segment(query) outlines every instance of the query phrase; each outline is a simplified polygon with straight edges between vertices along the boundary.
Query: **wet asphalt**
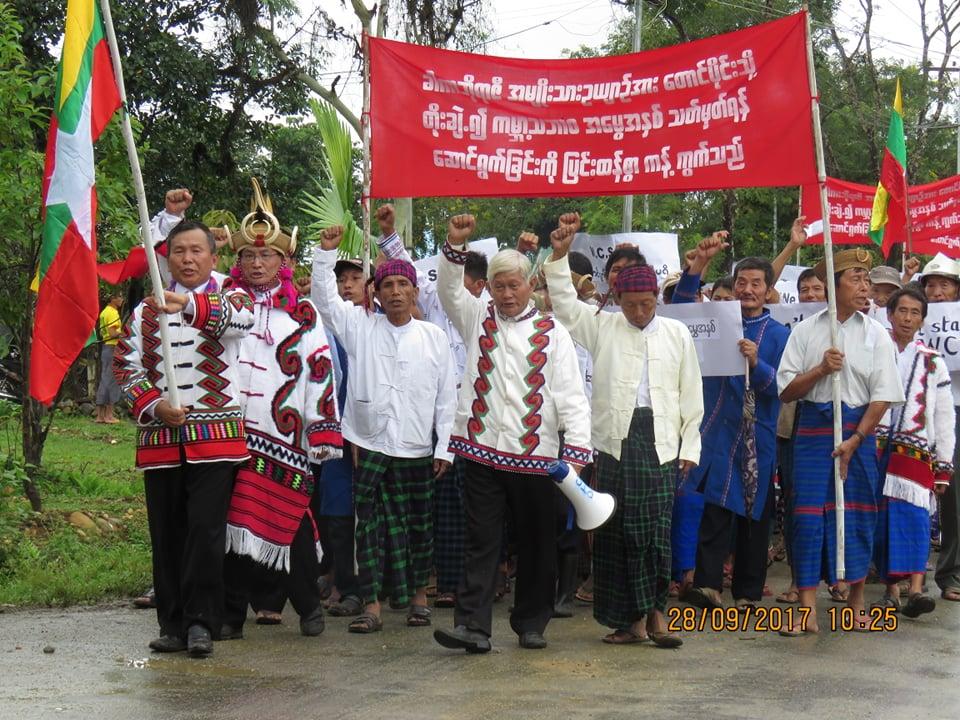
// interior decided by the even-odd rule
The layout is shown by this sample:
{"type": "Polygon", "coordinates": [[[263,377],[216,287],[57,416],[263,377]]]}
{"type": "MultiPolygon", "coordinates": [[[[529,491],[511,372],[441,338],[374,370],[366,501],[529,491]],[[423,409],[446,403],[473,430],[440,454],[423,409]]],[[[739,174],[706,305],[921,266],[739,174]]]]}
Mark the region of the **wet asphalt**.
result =
{"type": "MultiPolygon", "coordinates": [[[[260,627],[248,621],[244,640],[218,643],[212,658],[201,660],[151,653],[145,645],[156,633],[155,614],[118,604],[65,610],[7,610],[0,614],[0,719],[67,718],[106,720],[288,720],[349,718],[450,719],[702,718],[712,720],[751,718],[921,718],[954,720],[960,716],[960,604],[939,601],[936,611],[917,620],[898,618],[897,630],[870,633],[826,632],[831,604],[822,592],[819,615],[821,635],[790,639],[768,631],[723,629],[683,632],[684,647],[669,651],[649,645],[611,646],[599,642],[604,630],[593,621],[589,607],[579,607],[575,618],[552,621],[546,632],[550,647],[542,651],[520,650],[506,620],[510,596],[495,608],[494,651],[476,657],[444,649],[434,643],[430,628],[406,628],[404,611],[384,611],[384,631],[366,636],[346,633],[347,619],[328,618],[326,632],[318,638],[300,637],[296,617],[288,606],[282,626],[260,627]]],[[[777,563],[769,581],[775,591],[784,589],[783,564],[777,563]]],[[[434,624],[452,624],[452,610],[436,610],[434,624]]],[[[868,601],[880,596],[881,586],[868,586],[868,601]]],[[[783,607],[766,598],[763,608],[783,607]]]]}

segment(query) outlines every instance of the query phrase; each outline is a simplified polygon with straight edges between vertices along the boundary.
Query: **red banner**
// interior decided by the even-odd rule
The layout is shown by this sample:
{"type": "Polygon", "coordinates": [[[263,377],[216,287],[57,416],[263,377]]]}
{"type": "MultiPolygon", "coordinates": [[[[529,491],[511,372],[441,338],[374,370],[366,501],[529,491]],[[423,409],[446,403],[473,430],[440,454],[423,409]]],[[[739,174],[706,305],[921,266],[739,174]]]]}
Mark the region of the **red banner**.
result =
{"type": "Polygon", "coordinates": [[[376,197],[471,196],[559,196],[655,193],[757,186],[785,186],[816,182],[803,12],[735,33],[631,55],[575,60],[531,60],[475,55],[370,38],[371,97],[372,195],[376,197]]]}
{"type": "MultiPolygon", "coordinates": [[[[960,174],[934,183],[909,187],[909,207],[912,236],[912,253],[934,255],[940,251],[952,258],[960,257],[960,174]]],[[[873,244],[867,235],[869,227],[876,186],[853,183],[827,177],[828,202],[830,206],[832,240],[833,244],[873,244]]],[[[810,227],[810,244],[822,244],[822,215],[817,184],[802,187],[801,211],[810,227]]],[[[888,225],[885,232],[890,234],[888,243],[906,243],[905,228],[888,225]]]]}

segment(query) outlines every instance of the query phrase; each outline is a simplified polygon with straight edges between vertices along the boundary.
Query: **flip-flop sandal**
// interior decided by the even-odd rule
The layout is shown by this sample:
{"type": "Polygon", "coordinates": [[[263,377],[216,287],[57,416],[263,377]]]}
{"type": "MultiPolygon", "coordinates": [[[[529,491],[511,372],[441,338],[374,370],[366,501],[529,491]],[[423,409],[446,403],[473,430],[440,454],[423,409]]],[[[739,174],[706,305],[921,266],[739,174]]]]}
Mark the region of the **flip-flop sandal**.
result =
{"type": "Polygon", "coordinates": [[[151,588],[142,595],[134,599],[132,603],[135,608],[142,609],[156,608],[155,588],[151,588]]]}
{"type": "Polygon", "coordinates": [[[431,625],[431,609],[425,605],[410,604],[406,620],[406,624],[411,627],[422,627],[431,625]]]}
{"type": "Polygon", "coordinates": [[[800,600],[798,590],[789,590],[779,594],[776,598],[776,602],[784,604],[799,604],[800,600]]]}
{"type": "Polygon", "coordinates": [[[575,599],[579,602],[585,604],[593,604],[594,600],[594,596],[592,592],[580,589],[575,594],[575,599]]]}
{"type": "Polygon", "coordinates": [[[648,632],[649,637],[655,646],[660,648],[671,649],[680,647],[683,643],[682,639],[678,636],[674,634],[665,632],[648,632]]]}
{"type": "Polygon", "coordinates": [[[911,618],[919,617],[919,615],[931,612],[935,609],[936,605],[935,601],[930,597],[921,593],[914,593],[909,598],[908,602],[900,611],[902,615],[911,618]]]}
{"type": "Polygon", "coordinates": [[[615,645],[624,644],[636,644],[649,642],[651,638],[647,635],[640,635],[628,629],[618,629],[611,633],[602,637],[602,642],[615,645]]]}
{"type": "Polygon", "coordinates": [[[758,602],[747,599],[740,599],[735,601],[735,606],[738,612],[751,612],[755,611],[758,605],[758,602]]]}
{"type": "Polygon", "coordinates": [[[365,634],[373,633],[382,630],[382,619],[376,615],[369,612],[364,612],[355,618],[348,626],[348,632],[354,633],[365,634]]]}
{"type": "Polygon", "coordinates": [[[259,625],[276,625],[281,624],[282,620],[281,614],[273,611],[262,610],[257,612],[255,622],[259,625]]]}
{"type": "Polygon", "coordinates": [[[942,590],[941,594],[941,598],[948,601],[955,602],[960,602],[960,588],[950,587],[942,590]]]}
{"type": "Polygon", "coordinates": [[[837,585],[832,585],[828,590],[831,601],[838,603],[846,603],[849,595],[849,590],[844,591],[837,585]]]}
{"type": "Polygon", "coordinates": [[[448,592],[438,594],[434,602],[434,608],[453,608],[456,604],[456,593],[448,592]]]}
{"type": "Polygon", "coordinates": [[[782,629],[777,633],[781,636],[786,637],[799,637],[809,635],[814,635],[818,634],[818,631],[804,628],[797,626],[782,629]]]}

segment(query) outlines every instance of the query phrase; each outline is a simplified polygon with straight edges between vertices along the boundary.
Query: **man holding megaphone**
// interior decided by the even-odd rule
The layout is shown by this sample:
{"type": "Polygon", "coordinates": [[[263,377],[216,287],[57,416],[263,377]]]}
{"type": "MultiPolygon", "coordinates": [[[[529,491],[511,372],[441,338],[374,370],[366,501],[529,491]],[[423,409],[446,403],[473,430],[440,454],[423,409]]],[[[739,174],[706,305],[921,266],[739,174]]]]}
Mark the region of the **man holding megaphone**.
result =
{"type": "Polygon", "coordinates": [[[551,317],[540,312],[531,301],[533,286],[530,261],[516,250],[502,250],[489,261],[487,277],[492,302],[475,297],[465,290],[463,278],[467,241],[476,226],[473,215],[459,215],[449,220],[447,241],[439,261],[437,289],[443,309],[464,340],[468,352],[449,449],[465,460],[464,502],[467,518],[464,571],[456,601],[454,629],[434,631],[435,640],[445,647],[476,653],[489,652],[495,582],[505,515],[510,511],[519,551],[515,600],[510,621],[523,649],[546,648],[543,632],[553,613],[556,584],[555,522],[556,484],[571,492],[590,491],[558,466],[558,458],[577,471],[591,461],[589,406],[582,385],[575,347],[568,332],[551,317]]]}
{"type": "Polygon", "coordinates": [[[581,222],[578,213],[568,213],[560,217],[559,227],[550,235],[554,253],[543,268],[556,315],[574,338],[590,352],[594,362],[592,442],[597,451],[595,489],[615,495],[618,506],[612,520],[594,535],[594,617],[613,631],[602,639],[611,644],[630,644],[650,639],[659,647],[679,647],[681,639],[668,632],[664,616],[670,579],[670,530],[677,464],[684,475],[698,464],[701,447],[699,427],[703,414],[702,382],[696,351],[687,327],[682,322],[656,316],[658,286],[655,270],[646,263],[621,270],[612,289],[621,312],[607,314],[579,301],[571,280],[567,253],[581,222]]]}

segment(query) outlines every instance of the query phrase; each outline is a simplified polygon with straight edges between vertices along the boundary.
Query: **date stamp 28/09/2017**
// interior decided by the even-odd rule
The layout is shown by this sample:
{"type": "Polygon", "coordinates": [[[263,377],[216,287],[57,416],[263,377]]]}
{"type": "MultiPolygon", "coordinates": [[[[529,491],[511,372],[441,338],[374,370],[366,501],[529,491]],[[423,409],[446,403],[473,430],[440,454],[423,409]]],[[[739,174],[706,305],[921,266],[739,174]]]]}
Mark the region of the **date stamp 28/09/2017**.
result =
{"type": "MultiPolygon", "coordinates": [[[[769,607],[762,606],[738,608],[734,607],[705,609],[689,607],[671,607],[667,609],[668,632],[778,632],[795,628],[805,629],[811,613],[810,607],[769,607]]],[[[871,608],[865,611],[861,618],[850,606],[827,608],[828,627],[830,631],[852,631],[857,629],[868,632],[895,632],[898,628],[898,617],[893,608],[871,608]]]]}

